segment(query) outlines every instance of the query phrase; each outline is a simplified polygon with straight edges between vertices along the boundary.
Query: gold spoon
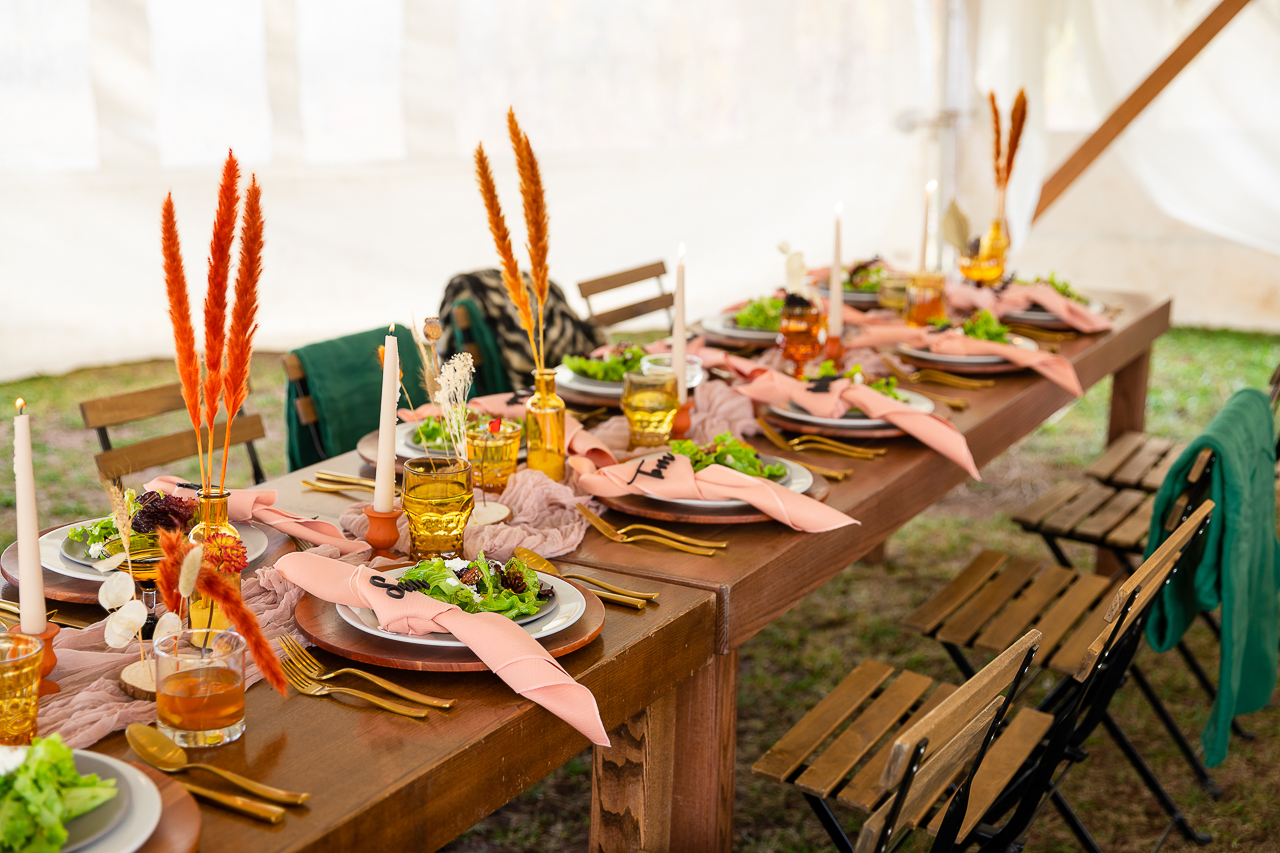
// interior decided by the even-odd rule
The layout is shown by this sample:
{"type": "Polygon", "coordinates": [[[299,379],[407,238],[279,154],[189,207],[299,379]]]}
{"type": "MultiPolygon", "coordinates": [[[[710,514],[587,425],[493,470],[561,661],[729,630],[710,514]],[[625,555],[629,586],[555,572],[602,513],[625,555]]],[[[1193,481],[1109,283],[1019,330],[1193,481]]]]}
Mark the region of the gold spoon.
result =
{"type": "Polygon", "coordinates": [[[163,733],[149,726],[135,723],[126,728],[126,738],[134,752],[148,764],[165,773],[175,773],[194,768],[202,769],[213,773],[251,793],[269,800],[290,805],[301,804],[311,797],[309,793],[294,793],[257,782],[232,772],[207,764],[189,762],[185,751],[163,733]]]}

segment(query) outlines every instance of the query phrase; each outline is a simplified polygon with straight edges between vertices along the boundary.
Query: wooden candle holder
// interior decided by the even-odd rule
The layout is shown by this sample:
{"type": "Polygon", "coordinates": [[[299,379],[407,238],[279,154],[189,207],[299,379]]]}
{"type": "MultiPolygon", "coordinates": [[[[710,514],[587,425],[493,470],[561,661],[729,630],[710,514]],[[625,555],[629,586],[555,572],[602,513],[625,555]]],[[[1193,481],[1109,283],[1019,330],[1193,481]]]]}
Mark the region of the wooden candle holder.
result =
{"type": "MultiPolygon", "coordinates": [[[[45,632],[29,635],[40,638],[43,642],[42,662],[40,671],[41,679],[38,690],[38,696],[52,695],[60,692],[60,686],[47,678],[56,664],[56,654],[53,645],[53,640],[60,631],[60,627],[48,621],[45,632]]],[[[13,633],[22,633],[20,623],[8,630],[13,633]]]]}
{"type": "Polygon", "coordinates": [[[393,549],[399,539],[398,520],[403,513],[403,509],[395,508],[389,512],[381,512],[374,510],[372,506],[367,506],[363,510],[369,520],[369,529],[365,539],[374,549],[374,555],[393,558],[401,555],[393,549]]]}

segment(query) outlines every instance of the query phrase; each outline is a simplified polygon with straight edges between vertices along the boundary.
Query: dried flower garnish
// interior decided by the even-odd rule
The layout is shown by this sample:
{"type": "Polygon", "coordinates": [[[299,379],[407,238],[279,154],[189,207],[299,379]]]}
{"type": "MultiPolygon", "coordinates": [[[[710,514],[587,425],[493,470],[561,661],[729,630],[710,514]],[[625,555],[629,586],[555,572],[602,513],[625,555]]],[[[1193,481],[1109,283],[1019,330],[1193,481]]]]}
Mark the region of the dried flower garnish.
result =
{"type": "Polygon", "coordinates": [[[441,412],[441,419],[458,456],[466,456],[465,435],[469,413],[467,402],[474,372],[474,364],[470,353],[464,352],[454,355],[443,367],[440,374],[440,392],[435,402],[441,412]]]}
{"type": "Polygon", "coordinates": [[[239,576],[248,565],[247,551],[242,541],[237,537],[224,532],[215,532],[204,539],[203,546],[203,563],[206,568],[211,568],[224,574],[239,576]]]}

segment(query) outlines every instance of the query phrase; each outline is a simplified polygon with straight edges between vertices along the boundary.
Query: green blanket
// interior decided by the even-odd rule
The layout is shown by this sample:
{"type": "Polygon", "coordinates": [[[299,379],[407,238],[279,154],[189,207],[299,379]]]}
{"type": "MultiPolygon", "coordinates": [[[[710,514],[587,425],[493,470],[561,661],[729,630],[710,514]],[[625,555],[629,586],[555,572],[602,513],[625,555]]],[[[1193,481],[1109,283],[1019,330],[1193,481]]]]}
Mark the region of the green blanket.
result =
{"type": "MultiPolygon", "coordinates": [[[[303,366],[308,390],[316,408],[319,432],[325,455],[331,457],[354,449],[362,436],[377,430],[382,382],[382,369],[376,352],[386,336],[385,326],[370,331],[305,346],[294,351],[303,366]]],[[[309,429],[298,422],[294,401],[298,395],[293,383],[288,383],[285,415],[288,430],[287,451],[290,471],[322,460],[309,429]]],[[[427,401],[420,379],[422,364],[410,330],[398,323],[395,330],[403,380],[413,408],[427,401]]],[[[400,406],[406,406],[402,392],[400,406]]]]}
{"type": "Polygon", "coordinates": [[[1188,474],[1201,448],[1211,448],[1215,455],[1208,496],[1215,504],[1199,565],[1183,565],[1158,597],[1146,632],[1151,646],[1162,652],[1174,647],[1199,612],[1222,607],[1222,637],[1218,695],[1202,737],[1207,766],[1216,766],[1226,758],[1232,717],[1261,709],[1268,703],[1277,682],[1277,656],[1280,613],[1280,546],[1276,534],[1275,462],[1274,423],[1267,395],[1255,389],[1237,391],[1202,434],[1191,443],[1172,468],[1157,494],[1147,546],[1148,557],[1167,536],[1163,523],[1174,500],[1182,491],[1188,474]]]}

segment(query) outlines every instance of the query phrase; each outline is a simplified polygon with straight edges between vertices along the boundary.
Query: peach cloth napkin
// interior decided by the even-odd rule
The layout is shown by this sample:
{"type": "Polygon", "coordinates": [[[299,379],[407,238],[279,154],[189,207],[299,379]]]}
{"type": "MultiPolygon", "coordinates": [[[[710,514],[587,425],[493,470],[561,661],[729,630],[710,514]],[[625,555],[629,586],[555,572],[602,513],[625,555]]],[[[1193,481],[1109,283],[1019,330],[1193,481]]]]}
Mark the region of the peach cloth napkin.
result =
{"type": "Polygon", "coordinates": [[[839,418],[851,408],[857,408],[869,417],[888,421],[962,467],[975,479],[981,480],[965,438],[953,424],[937,415],[920,412],[863,384],[856,384],[844,377],[825,382],[802,381],[771,370],[756,377],[751,383],[736,387],[736,391],[757,402],[768,403],[785,408],[792,401],[812,414],[822,417],[839,418]]]}
{"type": "Polygon", "coordinates": [[[1073,365],[1065,357],[1039,350],[1024,350],[1011,345],[969,338],[958,330],[936,332],[920,327],[899,325],[865,328],[846,346],[880,346],[892,343],[902,343],[915,348],[927,349],[934,353],[957,356],[996,355],[1020,367],[1033,369],[1079,398],[1084,393],[1073,365]]]}
{"type": "Polygon", "coordinates": [[[579,475],[578,485],[595,496],[613,497],[631,494],[644,494],[667,498],[717,501],[742,499],[775,519],[797,530],[820,532],[860,523],[829,506],[761,477],[750,476],[715,463],[695,473],[689,456],[667,454],[660,458],[643,457],[579,475]]]}
{"type": "MultiPolygon", "coordinates": [[[[351,554],[370,548],[367,542],[347,539],[337,527],[330,523],[297,515],[274,507],[278,492],[271,490],[231,490],[228,505],[229,518],[234,521],[257,521],[271,526],[285,534],[313,544],[335,546],[342,554],[351,554]]],[[[144,488],[186,498],[196,498],[196,492],[179,486],[179,478],[171,476],[160,476],[147,483],[144,488]]]]}
{"type": "Polygon", "coordinates": [[[455,606],[421,594],[410,593],[397,600],[371,582],[380,572],[305,552],[284,555],[275,566],[286,579],[323,600],[373,610],[383,629],[399,633],[422,634],[437,632],[451,632],[518,694],[537,703],[577,729],[595,745],[610,746],[593,694],[587,688],[577,683],[551,655],[521,627],[498,613],[468,613],[455,606]]]}
{"type": "Polygon", "coordinates": [[[1085,305],[1064,296],[1048,284],[1023,285],[1011,284],[998,291],[966,284],[956,284],[947,287],[947,302],[949,307],[965,312],[976,310],[987,310],[999,317],[1011,312],[1027,310],[1033,303],[1039,305],[1079,332],[1090,334],[1110,330],[1114,325],[1108,317],[1094,312],[1085,305]]]}
{"type": "MultiPolygon", "coordinates": [[[[585,429],[581,423],[571,415],[566,414],[566,448],[570,456],[585,456],[598,466],[614,464],[618,461],[612,451],[602,442],[585,429]]],[[[517,393],[488,395],[472,399],[468,405],[480,412],[494,416],[519,420],[525,417],[524,402],[528,395],[517,393]]],[[[400,409],[397,414],[402,421],[409,422],[439,415],[439,408],[429,403],[412,410],[400,409]]]]}

